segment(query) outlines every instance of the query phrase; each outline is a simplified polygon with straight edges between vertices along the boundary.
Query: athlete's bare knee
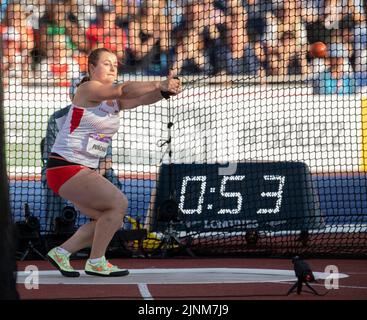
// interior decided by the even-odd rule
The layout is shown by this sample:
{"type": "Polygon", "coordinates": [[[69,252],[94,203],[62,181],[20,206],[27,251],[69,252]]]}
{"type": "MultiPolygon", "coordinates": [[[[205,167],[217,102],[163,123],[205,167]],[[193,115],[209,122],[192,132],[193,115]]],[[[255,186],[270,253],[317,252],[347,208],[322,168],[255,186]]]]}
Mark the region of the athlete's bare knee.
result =
{"type": "Polygon", "coordinates": [[[120,195],[116,197],[114,207],[116,214],[124,216],[128,207],[128,201],[125,195],[121,193],[120,195]]]}
{"type": "Polygon", "coordinates": [[[116,200],[116,201],[113,212],[114,214],[114,222],[115,224],[117,229],[116,230],[122,227],[123,222],[124,218],[128,205],[128,201],[125,195],[123,194],[121,194],[116,200]]]}
{"type": "Polygon", "coordinates": [[[122,221],[123,217],[115,212],[116,211],[113,211],[109,212],[105,212],[100,218],[100,219],[103,218],[104,222],[108,224],[109,225],[113,225],[118,226],[122,221]]]}
{"type": "Polygon", "coordinates": [[[122,195],[122,215],[125,215],[126,212],[128,207],[128,201],[127,197],[123,194],[122,195]]]}

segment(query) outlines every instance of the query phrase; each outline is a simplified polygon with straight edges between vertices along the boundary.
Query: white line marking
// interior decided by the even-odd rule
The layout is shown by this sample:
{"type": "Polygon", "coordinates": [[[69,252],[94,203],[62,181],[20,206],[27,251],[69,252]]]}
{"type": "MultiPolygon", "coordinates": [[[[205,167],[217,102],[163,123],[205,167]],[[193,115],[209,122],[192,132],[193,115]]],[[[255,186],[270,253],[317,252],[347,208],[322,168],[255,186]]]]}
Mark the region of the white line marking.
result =
{"type": "MultiPolygon", "coordinates": [[[[273,282],[296,281],[295,272],[291,270],[232,268],[150,268],[146,269],[130,269],[130,273],[127,277],[111,278],[90,277],[81,269],[79,278],[65,278],[56,270],[45,270],[39,271],[39,284],[59,284],[90,285],[132,285],[130,284],[138,285],[142,283],[146,285],[153,284],[193,284],[226,283],[256,283],[273,282]]],[[[24,283],[28,274],[21,271],[17,273],[17,283],[24,283]]],[[[314,272],[315,278],[320,280],[325,279],[331,275],[321,272],[314,272]]],[[[347,278],[347,274],[337,273],[339,274],[333,274],[333,278],[347,278]]]]}
{"type": "MultiPolygon", "coordinates": [[[[345,285],[339,285],[339,290],[340,288],[353,289],[357,289],[366,290],[367,288],[367,287],[363,286],[359,286],[345,285]]],[[[310,285],[320,287],[325,287],[325,285],[320,283],[310,283],[310,285]]],[[[291,282],[284,281],[286,282],[275,282],[273,283],[286,284],[291,284],[291,282]]]]}
{"type": "Polygon", "coordinates": [[[141,295],[144,300],[154,300],[154,299],[151,294],[148,288],[148,285],[144,283],[138,283],[138,288],[141,295]]]}
{"type": "MultiPolygon", "coordinates": [[[[143,269],[129,269],[130,275],[140,274],[138,275],[147,274],[170,274],[193,273],[195,274],[202,273],[206,274],[211,273],[238,274],[248,274],[276,276],[280,275],[294,277],[295,275],[294,270],[270,269],[240,268],[147,268],[143,269]]],[[[46,275],[59,275],[59,271],[55,270],[41,270],[39,274],[46,275]]],[[[330,274],[322,272],[313,272],[317,279],[326,279],[330,274]]],[[[339,273],[335,273],[334,276],[336,278],[346,278],[349,276],[347,274],[339,273]]],[[[22,271],[18,271],[17,274],[19,276],[25,276],[29,275],[29,273],[22,271]]],[[[85,275],[84,270],[77,270],[82,274],[80,275],[85,275]]]]}

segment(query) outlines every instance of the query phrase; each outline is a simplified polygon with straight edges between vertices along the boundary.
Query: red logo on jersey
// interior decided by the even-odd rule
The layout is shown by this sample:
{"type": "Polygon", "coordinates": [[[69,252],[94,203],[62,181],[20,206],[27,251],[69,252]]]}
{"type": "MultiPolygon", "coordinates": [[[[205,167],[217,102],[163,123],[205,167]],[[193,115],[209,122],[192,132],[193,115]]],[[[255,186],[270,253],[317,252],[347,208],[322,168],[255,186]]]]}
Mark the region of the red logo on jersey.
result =
{"type": "Polygon", "coordinates": [[[84,109],[76,107],[74,107],[72,113],[72,115],[70,127],[70,134],[79,126],[81,119],[84,113],[84,109]]]}

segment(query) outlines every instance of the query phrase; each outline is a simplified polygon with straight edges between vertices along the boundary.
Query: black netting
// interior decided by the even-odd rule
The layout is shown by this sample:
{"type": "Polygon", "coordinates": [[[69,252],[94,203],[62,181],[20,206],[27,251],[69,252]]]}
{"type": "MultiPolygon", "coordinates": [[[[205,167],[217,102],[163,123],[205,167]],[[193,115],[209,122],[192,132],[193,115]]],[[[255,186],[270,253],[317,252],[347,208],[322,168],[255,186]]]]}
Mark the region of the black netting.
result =
{"type": "Polygon", "coordinates": [[[47,186],[45,173],[47,160],[62,121],[68,113],[76,85],[88,71],[88,54],[97,47],[106,47],[116,54],[118,62],[118,82],[164,80],[169,75],[181,78],[184,90],[180,95],[121,112],[120,128],[100,165],[99,171],[126,195],[129,203],[123,228],[126,232],[146,228],[148,238],[141,243],[126,240],[134,250],[139,247],[146,252],[161,252],[164,248],[167,234],[174,235],[172,248],[178,248],[177,240],[196,254],[248,253],[283,254],[290,253],[319,254],[366,254],[367,242],[366,160],[367,156],[367,105],[365,91],[367,80],[367,20],[364,1],[334,1],[206,0],[88,1],[66,0],[62,1],[11,1],[1,5],[1,28],[3,56],[1,66],[3,77],[6,151],[13,218],[24,237],[34,239],[38,248],[42,251],[89,220],[72,203],[57,196],[47,186]]]}

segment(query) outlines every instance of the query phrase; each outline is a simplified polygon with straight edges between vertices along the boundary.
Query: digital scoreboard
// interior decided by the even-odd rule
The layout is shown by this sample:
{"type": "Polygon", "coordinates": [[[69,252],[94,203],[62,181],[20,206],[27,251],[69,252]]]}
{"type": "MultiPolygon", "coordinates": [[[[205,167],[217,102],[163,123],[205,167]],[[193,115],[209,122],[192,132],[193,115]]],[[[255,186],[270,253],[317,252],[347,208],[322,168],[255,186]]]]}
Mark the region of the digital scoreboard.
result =
{"type": "Polygon", "coordinates": [[[165,164],[161,167],[157,185],[154,228],[161,231],[167,224],[160,222],[160,210],[167,200],[174,200],[178,207],[185,230],[202,232],[219,230],[234,231],[253,229],[268,231],[320,229],[324,226],[317,196],[313,187],[309,170],[305,164],[300,162],[245,162],[233,164],[236,168],[235,172],[228,175],[223,175],[223,165],[217,164],[165,164]]]}

